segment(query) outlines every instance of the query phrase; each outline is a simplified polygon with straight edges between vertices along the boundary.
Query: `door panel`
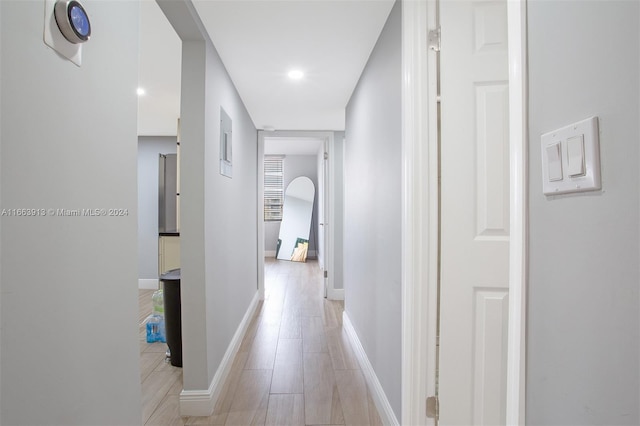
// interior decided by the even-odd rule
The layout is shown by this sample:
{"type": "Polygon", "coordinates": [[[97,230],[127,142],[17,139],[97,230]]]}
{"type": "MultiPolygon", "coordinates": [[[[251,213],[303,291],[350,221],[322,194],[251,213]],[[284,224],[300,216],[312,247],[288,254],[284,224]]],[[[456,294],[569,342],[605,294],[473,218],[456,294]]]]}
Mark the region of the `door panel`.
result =
{"type": "Polygon", "coordinates": [[[505,424],[506,357],[508,297],[509,199],[507,16],[506,1],[440,0],[440,17],[442,39],[440,56],[441,104],[441,252],[439,374],[440,425],[462,425],[505,424]]]}
{"type": "Polygon", "coordinates": [[[500,288],[476,288],[474,292],[474,314],[473,384],[473,425],[498,425],[505,424],[504,417],[505,407],[506,373],[505,368],[506,364],[508,303],[508,292],[500,288]]]}
{"type": "Polygon", "coordinates": [[[333,254],[331,251],[333,247],[331,243],[332,216],[329,214],[331,206],[331,193],[332,189],[330,185],[330,171],[329,164],[332,146],[331,146],[329,138],[325,138],[324,143],[324,151],[322,155],[323,160],[322,164],[323,176],[323,227],[322,227],[324,250],[324,297],[328,297],[329,283],[329,273],[333,267],[333,254]]]}
{"type": "Polygon", "coordinates": [[[317,234],[318,238],[317,245],[317,256],[320,269],[325,270],[325,237],[324,233],[325,211],[325,173],[324,166],[325,162],[324,157],[324,147],[317,152],[317,179],[318,187],[317,191],[318,207],[318,223],[317,225],[318,229],[317,234]]]}
{"type": "Polygon", "coordinates": [[[508,140],[508,126],[508,84],[504,83],[479,84],[475,88],[476,107],[477,149],[477,238],[497,237],[501,240],[508,241],[509,229],[509,163],[508,140]]]}

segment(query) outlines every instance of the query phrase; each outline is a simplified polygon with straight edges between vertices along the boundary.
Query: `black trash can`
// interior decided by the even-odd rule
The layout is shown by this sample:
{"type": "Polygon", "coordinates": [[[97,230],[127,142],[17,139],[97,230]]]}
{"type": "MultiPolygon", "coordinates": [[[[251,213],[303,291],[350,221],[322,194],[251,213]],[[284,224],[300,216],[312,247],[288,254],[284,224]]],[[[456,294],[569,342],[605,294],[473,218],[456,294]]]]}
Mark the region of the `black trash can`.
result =
{"type": "Polygon", "coordinates": [[[163,284],[166,338],[170,353],[170,364],[177,367],[182,367],[181,319],[181,296],[180,289],[181,271],[179,268],[168,271],[160,276],[160,280],[163,284]]]}

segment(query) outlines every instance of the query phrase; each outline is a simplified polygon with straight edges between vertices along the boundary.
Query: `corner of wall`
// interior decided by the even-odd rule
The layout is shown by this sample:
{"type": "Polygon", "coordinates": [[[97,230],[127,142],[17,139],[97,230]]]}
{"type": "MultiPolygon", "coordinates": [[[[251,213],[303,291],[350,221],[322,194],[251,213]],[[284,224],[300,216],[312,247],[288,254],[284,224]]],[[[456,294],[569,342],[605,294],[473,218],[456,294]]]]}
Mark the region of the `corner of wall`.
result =
{"type": "Polygon", "coordinates": [[[254,315],[255,315],[259,300],[259,294],[257,291],[254,297],[231,341],[219,366],[207,390],[183,390],[180,395],[180,414],[183,416],[210,416],[213,412],[215,405],[221,394],[226,380],[229,375],[230,371],[243,339],[254,315]]]}

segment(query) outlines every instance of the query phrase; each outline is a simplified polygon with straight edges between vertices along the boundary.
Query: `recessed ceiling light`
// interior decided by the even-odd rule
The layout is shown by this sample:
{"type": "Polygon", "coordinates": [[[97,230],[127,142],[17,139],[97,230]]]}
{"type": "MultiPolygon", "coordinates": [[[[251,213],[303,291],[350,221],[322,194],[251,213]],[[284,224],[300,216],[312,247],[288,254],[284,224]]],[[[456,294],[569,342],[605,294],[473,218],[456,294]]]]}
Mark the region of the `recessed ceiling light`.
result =
{"type": "Polygon", "coordinates": [[[137,88],[136,92],[138,96],[142,96],[146,94],[146,93],[145,89],[144,89],[140,87],[138,88],[137,88]]]}
{"type": "Polygon", "coordinates": [[[304,72],[298,69],[296,69],[289,71],[288,76],[291,79],[295,80],[299,80],[303,78],[304,76],[304,72]]]}

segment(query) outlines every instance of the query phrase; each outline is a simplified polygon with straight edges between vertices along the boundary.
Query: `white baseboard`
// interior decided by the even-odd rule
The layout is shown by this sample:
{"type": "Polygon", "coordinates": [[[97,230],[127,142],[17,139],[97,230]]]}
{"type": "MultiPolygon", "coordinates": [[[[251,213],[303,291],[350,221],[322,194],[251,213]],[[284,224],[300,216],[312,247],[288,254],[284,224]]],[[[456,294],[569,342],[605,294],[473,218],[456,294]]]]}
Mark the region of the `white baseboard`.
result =
{"type": "Polygon", "coordinates": [[[345,300],[344,289],[328,289],[327,292],[327,298],[330,300],[345,300]]]}
{"type": "MultiPolygon", "coordinates": [[[[265,250],[265,258],[275,258],[276,254],[276,251],[274,250],[265,250]]],[[[309,250],[308,253],[307,257],[311,259],[317,259],[317,254],[315,250],[309,250]]]]}
{"type": "Polygon", "coordinates": [[[215,376],[207,390],[182,390],[180,397],[180,412],[181,416],[209,416],[213,413],[215,405],[216,382],[215,376]]]}
{"type": "Polygon", "coordinates": [[[237,354],[244,336],[257,308],[259,298],[259,294],[257,291],[253,299],[233,337],[217,370],[207,390],[183,390],[180,395],[180,414],[183,416],[210,416],[213,412],[215,404],[221,393],[225,382],[230,372],[234,359],[237,354]]]}
{"type": "Polygon", "coordinates": [[[367,356],[355,330],[345,310],[343,311],[343,328],[346,332],[353,349],[358,360],[366,382],[371,391],[371,395],[381,418],[382,424],[387,425],[400,425],[394,413],[383,389],[367,356]]]}
{"type": "Polygon", "coordinates": [[[159,287],[159,280],[157,279],[139,279],[138,282],[139,289],[148,289],[157,290],[159,287]]]}

